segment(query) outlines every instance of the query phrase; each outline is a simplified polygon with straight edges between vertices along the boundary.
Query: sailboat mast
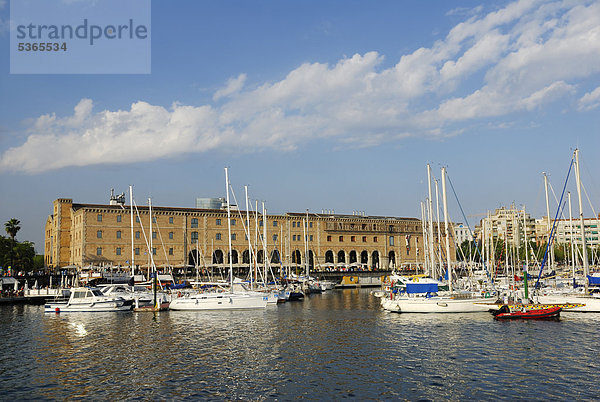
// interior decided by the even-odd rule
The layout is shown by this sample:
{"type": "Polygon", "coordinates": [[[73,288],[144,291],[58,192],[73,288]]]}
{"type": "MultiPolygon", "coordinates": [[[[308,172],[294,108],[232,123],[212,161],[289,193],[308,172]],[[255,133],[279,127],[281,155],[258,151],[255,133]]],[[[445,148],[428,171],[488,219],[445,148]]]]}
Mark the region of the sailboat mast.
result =
{"type": "Polygon", "coordinates": [[[572,213],[571,194],[572,193],[568,192],[569,215],[570,231],[570,238],[571,260],[572,270],[573,280],[573,284],[575,284],[575,252],[573,238],[573,226],[572,213]]]}
{"type": "Polygon", "coordinates": [[[130,198],[130,210],[131,232],[131,274],[133,279],[135,275],[135,271],[134,254],[135,256],[134,247],[134,225],[133,206],[133,202],[132,187],[130,184],[129,188],[130,198]]]}
{"type": "Polygon", "coordinates": [[[429,164],[427,164],[428,184],[428,213],[428,244],[430,256],[431,266],[431,270],[430,274],[435,277],[436,265],[436,260],[434,251],[433,228],[433,219],[432,196],[431,171],[431,168],[429,164]]]}
{"type": "Polygon", "coordinates": [[[157,307],[157,272],[155,263],[153,257],[153,229],[152,222],[153,224],[152,211],[152,207],[151,198],[148,199],[150,224],[149,223],[150,241],[150,248],[149,252],[152,265],[152,274],[151,272],[153,295],[153,304],[156,309],[157,307]]]}
{"type": "Polygon", "coordinates": [[[305,264],[305,272],[306,280],[308,280],[309,274],[308,250],[307,236],[308,216],[308,209],[307,211],[307,216],[303,223],[303,232],[305,251],[305,258],[304,256],[305,264]]]}
{"type": "Polygon", "coordinates": [[[231,238],[231,224],[230,207],[229,186],[228,169],[226,166],[225,170],[226,188],[227,215],[228,227],[228,251],[229,269],[230,291],[233,294],[233,277],[232,264],[231,251],[232,247],[231,238]]]}
{"type": "MultiPolygon", "coordinates": [[[[545,190],[546,203],[547,213],[547,224],[548,242],[550,242],[551,241],[550,236],[551,231],[550,212],[549,206],[548,183],[547,175],[543,171],[545,190]]],[[[554,250],[553,244],[549,244],[550,258],[550,268],[552,271],[554,264],[554,250]]]]}
{"type": "Polygon", "coordinates": [[[525,293],[525,299],[528,299],[528,277],[527,279],[528,271],[528,250],[527,227],[527,222],[526,218],[525,205],[523,205],[523,220],[525,251],[525,266],[523,270],[524,281],[525,293]]]}
{"type": "Polygon", "coordinates": [[[437,227],[437,238],[438,258],[440,262],[439,267],[440,265],[440,270],[442,265],[441,261],[442,257],[441,246],[441,236],[440,219],[439,198],[439,190],[438,181],[439,180],[435,179],[435,183],[436,203],[437,227]]]}
{"type": "Polygon", "coordinates": [[[245,184],[246,210],[246,224],[245,226],[247,235],[248,243],[249,266],[250,282],[250,286],[253,290],[254,279],[253,281],[252,266],[252,250],[249,223],[250,225],[249,216],[249,207],[248,190],[248,186],[245,184]]]}
{"type": "Polygon", "coordinates": [[[267,277],[267,262],[268,258],[267,241],[267,220],[265,204],[263,200],[262,205],[262,212],[263,234],[263,258],[264,266],[263,270],[264,274],[263,278],[264,282],[264,286],[265,288],[268,282],[267,277]]]}
{"type": "Polygon", "coordinates": [[[445,232],[446,252],[447,264],[448,280],[449,292],[452,292],[452,275],[451,262],[449,232],[448,212],[447,207],[446,182],[446,170],[444,166],[442,169],[442,186],[443,206],[444,214],[445,232]]]}
{"type": "Polygon", "coordinates": [[[421,204],[421,220],[422,232],[424,247],[423,245],[424,257],[424,274],[429,268],[429,259],[428,255],[429,253],[427,245],[427,235],[425,227],[426,227],[425,218],[425,206],[423,202],[421,200],[420,206],[421,204]]]}
{"type": "Polygon", "coordinates": [[[582,241],[582,254],[584,273],[584,278],[585,292],[587,295],[588,289],[588,282],[589,268],[587,254],[587,243],[586,239],[584,221],[582,204],[581,185],[580,169],[579,158],[579,150],[575,148],[576,170],[576,179],[577,185],[578,197],[580,216],[580,229],[582,241]]]}

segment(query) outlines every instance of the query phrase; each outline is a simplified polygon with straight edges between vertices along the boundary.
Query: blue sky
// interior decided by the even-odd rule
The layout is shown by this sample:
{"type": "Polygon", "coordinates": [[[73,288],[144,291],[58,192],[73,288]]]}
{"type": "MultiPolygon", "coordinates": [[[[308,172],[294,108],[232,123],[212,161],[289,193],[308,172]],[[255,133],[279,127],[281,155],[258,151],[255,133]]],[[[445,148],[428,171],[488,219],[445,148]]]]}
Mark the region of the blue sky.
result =
{"type": "MultiPolygon", "coordinates": [[[[0,221],[16,217],[23,223],[18,239],[35,241],[38,251],[42,251],[43,226],[54,199],[65,196],[84,203],[106,203],[111,187],[119,194],[133,184],[138,204],[152,195],[154,205],[192,207],[196,197],[224,195],[224,166],[230,166],[231,183],[242,198],[244,184],[250,185],[250,198],[264,200],[270,213],[330,209],[343,214],[358,210],[374,215],[420,217],[420,201],[426,197],[426,164],[430,162],[438,179],[440,166],[446,166],[472,227],[480,217],[475,215],[512,203],[524,205],[535,218],[545,215],[542,171],[548,172],[553,189],[559,194],[575,147],[581,148],[582,179],[595,209],[599,194],[596,155],[600,146],[600,2],[596,1],[257,1],[152,1],[152,74],[9,75],[9,1],[0,1],[0,87],[0,221]]],[[[450,197],[451,219],[462,221],[454,200],[450,197]]],[[[594,213],[587,204],[586,217],[594,213]]]]}

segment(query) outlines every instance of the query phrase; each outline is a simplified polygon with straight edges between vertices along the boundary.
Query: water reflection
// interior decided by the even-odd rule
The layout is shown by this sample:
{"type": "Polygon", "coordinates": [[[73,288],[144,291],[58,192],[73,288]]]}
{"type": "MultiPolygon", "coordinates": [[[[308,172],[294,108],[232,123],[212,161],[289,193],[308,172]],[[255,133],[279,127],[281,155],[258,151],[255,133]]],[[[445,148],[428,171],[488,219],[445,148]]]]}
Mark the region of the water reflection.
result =
{"type": "Polygon", "coordinates": [[[303,302],[289,303],[255,311],[134,313],[45,314],[40,306],[4,306],[0,308],[0,329],[3,335],[3,348],[0,357],[0,393],[4,399],[188,399],[337,399],[346,397],[354,399],[590,399],[595,398],[594,386],[599,364],[595,358],[600,314],[565,314],[560,321],[497,322],[487,313],[447,315],[443,314],[409,315],[386,313],[379,308],[379,301],[366,290],[347,289],[310,297],[303,302]]]}

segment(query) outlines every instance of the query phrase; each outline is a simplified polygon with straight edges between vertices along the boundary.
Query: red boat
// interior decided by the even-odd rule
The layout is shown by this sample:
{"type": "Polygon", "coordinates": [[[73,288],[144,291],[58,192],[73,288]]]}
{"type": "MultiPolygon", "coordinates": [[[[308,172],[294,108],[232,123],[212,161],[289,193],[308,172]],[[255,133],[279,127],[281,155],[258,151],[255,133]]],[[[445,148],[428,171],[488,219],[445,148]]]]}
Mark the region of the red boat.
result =
{"type": "Polygon", "coordinates": [[[559,317],[562,307],[557,306],[538,308],[519,308],[511,310],[508,305],[504,305],[499,309],[492,312],[494,319],[554,319],[559,317]]]}

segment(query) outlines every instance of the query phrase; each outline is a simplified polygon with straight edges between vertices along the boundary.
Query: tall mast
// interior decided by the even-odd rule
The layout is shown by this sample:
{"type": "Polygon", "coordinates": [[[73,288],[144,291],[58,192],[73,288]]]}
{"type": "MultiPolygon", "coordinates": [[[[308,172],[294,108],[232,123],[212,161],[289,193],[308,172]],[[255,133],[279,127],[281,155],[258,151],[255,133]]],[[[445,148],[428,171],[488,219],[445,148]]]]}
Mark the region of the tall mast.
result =
{"type": "MultiPolygon", "coordinates": [[[[149,227],[150,236],[149,245],[149,251],[150,259],[153,266],[153,256],[152,252],[153,248],[153,239],[152,232],[153,234],[152,217],[152,213],[151,198],[148,198],[149,212],[149,216],[150,220],[149,227]]],[[[149,272],[151,270],[150,266],[149,268],[149,272]]]]}
{"type": "Polygon", "coordinates": [[[439,198],[439,190],[438,181],[439,180],[435,179],[435,188],[436,198],[437,230],[437,238],[438,254],[440,270],[442,265],[441,262],[442,255],[441,250],[441,236],[440,219],[439,198]]]}
{"type": "Polygon", "coordinates": [[[525,299],[528,299],[528,283],[527,279],[528,271],[528,249],[527,228],[527,222],[526,218],[525,205],[523,205],[523,214],[524,232],[525,254],[525,269],[523,270],[525,291],[525,299]]]}
{"type": "Polygon", "coordinates": [[[265,203],[266,202],[262,201],[262,211],[263,233],[263,251],[264,273],[264,287],[266,287],[268,282],[267,279],[267,262],[268,258],[267,241],[267,223],[265,203]]]}
{"type": "Polygon", "coordinates": [[[131,232],[131,273],[133,279],[135,275],[134,250],[134,225],[133,206],[133,202],[132,187],[130,184],[129,188],[130,196],[130,210],[131,232]]]}
{"type": "Polygon", "coordinates": [[[249,264],[250,284],[251,289],[253,289],[253,285],[254,281],[253,282],[252,267],[252,252],[249,223],[250,225],[249,216],[249,209],[248,190],[248,186],[246,185],[245,184],[246,210],[246,224],[245,226],[247,235],[248,243],[249,264]]]}
{"type": "Polygon", "coordinates": [[[447,206],[446,183],[446,170],[443,166],[442,171],[442,186],[443,206],[444,212],[445,234],[446,250],[447,264],[448,280],[449,292],[452,292],[452,279],[451,258],[450,251],[449,230],[448,213],[447,206]]]}
{"type": "Polygon", "coordinates": [[[428,255],[429,253],[427,245],[427,238],[425,218],[425,204],[421,201],[421,221],[422,231],[423,241],[424,263],[425,268],[424,271],[429,268],[429,259],[428,255]]]}
{"type": "Polygon", "coordinates": [[[429,197],[428,202],[428,237],[429,241],[428,245],[430,254],[431,268],[430,275],[435,276],[436,264],[436,260],[434,251],[433,228],[433,219],[432,196],[431,173],[431,168],[429,164],[427,164],[428,182],[428,193],[429,197]]]}
{"type": "MultiPolygon", "coordinates": [[[[543,171],[545,190],[546,203],[547,213],[547,226],[548,242],[550,243],[551,239],[550,238],[551,231],[550,212],[549,206],[548,183],[547,175],[543,171]]],[[[552,271],[554,264],[554,249],[553,244],[549,244],[550,258],[550,268],[552,271]]]]}
{"type": "Polygon", "coordinates": [[[153,256],[153,229],[152,207],[151,198],[148,198],[149,211],[150,225],[149,223],[150,241],[150,248],[149,252],[152,265],[151,277],[152,279],[153,301],[154,308],[158,308],[157,299],[157,282],[158,280],[156,267],[153,256]]]}
{"type": "Polygon", "coordinates": [[[569,215],[570,231],[570,242],[571,256],[571,260],[573,279],[573,285],[575,285],[575,252],[573,238],[573,228],[572,213],[571,194],[572,193],[568,192],[569,215]]]}
{"type": "Polygon", "coordinates": [[[230,292],[233,293],[233,277],[232,264],[231,251],[232,247],[231,238],[231,229],[230,208],[229,185],[228,170],[227,166],[225,168],[226,190],[227,211],[228,231],[228,245],[229,251],[228,249],[229,270],[230,288],[230,292]]]}
{"type": "Polygon", "coordinates": [[[580,171],[579,158],[579,150],[575,148],[576,168],[576,179],[577,185],[578,197],[580,216],[580,227],[582,242],[582,257],[583,261],[584,275],[585,292],[587,295],[588,289],[588,278],[589,270],[587,254],[587,243],[586,239],[584,221],[582,204],[581,185],[580,171]]]}
{"type": "Polygon", "coordinates": [[[254,244],[255,244],[256,257],[254,261],[254,273],[255,279],[258,283],[258,200],[255,200],[255,240],[254,244]]]}
{"type": "Polygon", "coordinates": [[[307,235],[308,231],[308,209],[306,213],[306,217],[304,220],[303,229],[303,233],[305,249],[305,270],[306,280],[308,280],[309,276],[309,271],[308,250],[308,239],[307,235]]]}

